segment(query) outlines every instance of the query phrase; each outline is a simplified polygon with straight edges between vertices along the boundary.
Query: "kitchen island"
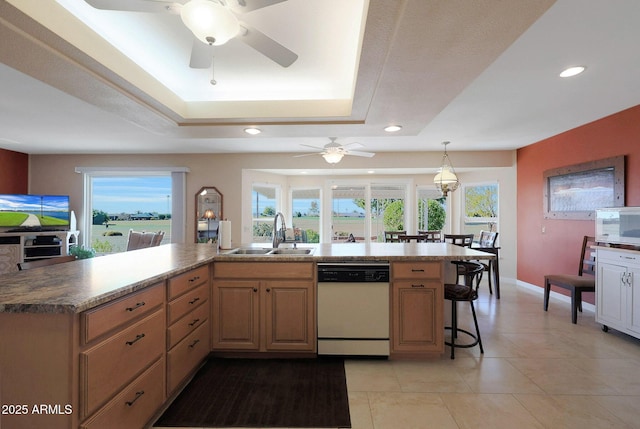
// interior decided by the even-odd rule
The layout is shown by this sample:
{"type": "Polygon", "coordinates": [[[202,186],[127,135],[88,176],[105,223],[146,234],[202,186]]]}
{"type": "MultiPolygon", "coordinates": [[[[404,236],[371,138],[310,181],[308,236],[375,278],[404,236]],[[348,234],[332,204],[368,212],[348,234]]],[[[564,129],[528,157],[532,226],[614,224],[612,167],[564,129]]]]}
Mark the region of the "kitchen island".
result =
{"type": "MultiPolygon", "coordinates": [[[[356,260],[427,263],[438,268],[433,274],[435,307],[442,308],[442,285],[450,270],[447,261],[459,259],[491,259],[493,255],[447,244],[346,243],[314,246],[311,254],[243,255],[220,252],[207,244],[175,244],[79,261],[5,275],[0,278],[0,406],[0,426],[15,428],[61,428],[144,427],[173,398],[212,350],[212,340],[218,324],[212,300],[212,280],[215,276],[217,264],[263,264],[275,267],[280,276],[288,277],[287,264],[301,264],[313,267],[319,262],[335,262],[356,260]]],[[[315,275],[313,269],[308,280],[313,298],[315,275]]],[[[260,271],[253,271],[251,277],[261,277],[260,271]]]]}

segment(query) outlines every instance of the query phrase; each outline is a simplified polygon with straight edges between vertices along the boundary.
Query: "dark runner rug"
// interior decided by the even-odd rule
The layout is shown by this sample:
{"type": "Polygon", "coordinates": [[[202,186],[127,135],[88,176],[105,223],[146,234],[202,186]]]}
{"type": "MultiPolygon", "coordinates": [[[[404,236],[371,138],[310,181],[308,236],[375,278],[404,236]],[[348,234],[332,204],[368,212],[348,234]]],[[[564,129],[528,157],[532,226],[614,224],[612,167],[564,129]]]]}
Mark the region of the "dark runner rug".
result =
{"type": "Polygon", "coordinates": [[[156,422],[155,427],[222,427],[351,428],[343,358],[319,358],[315,359],[210,359],[183,391],[156,422]]]}

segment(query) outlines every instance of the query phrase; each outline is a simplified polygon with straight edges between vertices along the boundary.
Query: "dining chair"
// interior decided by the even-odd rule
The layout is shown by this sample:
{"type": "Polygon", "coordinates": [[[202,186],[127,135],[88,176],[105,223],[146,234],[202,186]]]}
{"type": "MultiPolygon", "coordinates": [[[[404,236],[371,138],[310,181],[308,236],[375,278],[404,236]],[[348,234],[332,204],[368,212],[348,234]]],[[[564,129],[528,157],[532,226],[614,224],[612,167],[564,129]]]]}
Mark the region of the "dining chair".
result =
{"type": "Polygon", "coordinates": [[[468,247],[470,248],[473,242],[474,234],[444,234],[444,241],[452,244],[464,247],[468,247]]]}
{"type": "Polygon", "coordinates": [[[46,259],[35,260],[22,262],[17,264],[19,272],[20,271],[35,268],[53,265],[69,262],[76,260],[76,256],[70,255],[68,256],[54,257],[46,259]]]}
{"type": "MultiPolygon", "coordinates": [[[[478,250],[488,249],[495,249],[495,245],[498,237],[498,232],[488,231],[481,230],[480,235],[478,242],[478,250]]],[[[488,283],[490,294],[493,294],[492,278],[491,273],[495,268],[495,260],[490,259],[486,262],[478,261],[483,265],[484,271],[488,273],[488,283]]]]}
{"type": "Polygon", "coordinates": [[[419,230],[418,233],[420,235],[425,235],[426,237],[426,242],[442,242],[442,234],[440,230],[419,230]]]}
{"type": "Polygon", "coordinates": [[[474,301],[478,298],[478,290],[480,282],[480,276],[484,269],[481,263],[470,261],[452,261],[453,264],[457,266],[459,272],[463,271],[464,283],[448,284],[444,284],[445,300],[451,301],[451,325],[444,328],[451,331],[451,340],[444,343],[451,347],[451,359],[455,359],[455,348],[470,348],[479,345],[480,351],[483,355],[484,352],[474,305],[474,301]],[[471,308],[475,329],[475,334],[468,330],[462,329],[458,327],[457,306],[458,302],[469,302],[471,308]],[[456,342],[459,333],[463,333],[472,338],[473,342],[461,344],[456,342]]]}
{"type": "Polygon", "coordinates": [[[399,238],[397,237],[400,235],[406,234],[407,230],[399,230],[397,231],[384,231],[384,242],[399,242],[399,238]]]}
{"type": "Polygon", "coordinates": [[[596,271],[595,264],[595,250],[591,248],[598,244],[593,236],[584,236],[582,244],[577,275],[573,274],[553,274],[545,275],[544,311],[548,311],[549,297],[552,284],[571,291],[571,318],[573,324],[577,324],[577,311],[582,312],[582,292],[595,292],[595,275],[596,271]]]}
{"type": "Polygon", "coordinates": [[[141,232],[130,229],[128,235],[126,251],[129,251],[152,247],[159,245],[164,235],[164,232],[160,232],[156,233],[152,232],[141,232]]]}

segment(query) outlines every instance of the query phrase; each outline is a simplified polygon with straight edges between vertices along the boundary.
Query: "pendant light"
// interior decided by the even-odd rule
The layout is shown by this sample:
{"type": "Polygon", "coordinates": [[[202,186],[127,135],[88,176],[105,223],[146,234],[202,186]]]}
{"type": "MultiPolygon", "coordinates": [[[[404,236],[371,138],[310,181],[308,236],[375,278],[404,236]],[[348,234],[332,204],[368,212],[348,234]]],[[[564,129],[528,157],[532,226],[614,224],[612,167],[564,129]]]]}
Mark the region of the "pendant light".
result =
{"type": "Polygon", "coordinates": [[[444,146],[444,154],[442,160],[442,165],[434,178],[434,183],[436,187],[442,194],[445,198],[449,192],[455,191],[458,187],[460,183],[451,163],[447,151],[447,145],[451,143],[448,140],[442,143],[444,146]]]}

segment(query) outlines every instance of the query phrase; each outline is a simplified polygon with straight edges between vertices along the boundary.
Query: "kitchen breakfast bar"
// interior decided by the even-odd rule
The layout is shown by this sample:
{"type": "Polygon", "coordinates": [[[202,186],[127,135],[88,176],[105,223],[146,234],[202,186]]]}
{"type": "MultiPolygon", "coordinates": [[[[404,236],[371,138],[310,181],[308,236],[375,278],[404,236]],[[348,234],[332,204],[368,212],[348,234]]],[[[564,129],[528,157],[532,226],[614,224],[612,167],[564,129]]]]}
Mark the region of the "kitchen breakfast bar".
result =
{"type": "Polygon", "coordinates": [[[322,264],[389,264],[389,302],[387,314],[389,329],[389,358],[396,359],[436,356],[444,353],[444,282],[455,281],[456,272],[450,260],[495,259],[494,255],[445,243],[345,243],[310,245],[277,253],[256,244],[225,252],[205,244],[172,244],[7,274],[0,279],[0,428],[142,428],[151,424],[182,389],[210,354],[225,356],[295,356],[312,358],[318,354],[317,267],[322,264]]]}

